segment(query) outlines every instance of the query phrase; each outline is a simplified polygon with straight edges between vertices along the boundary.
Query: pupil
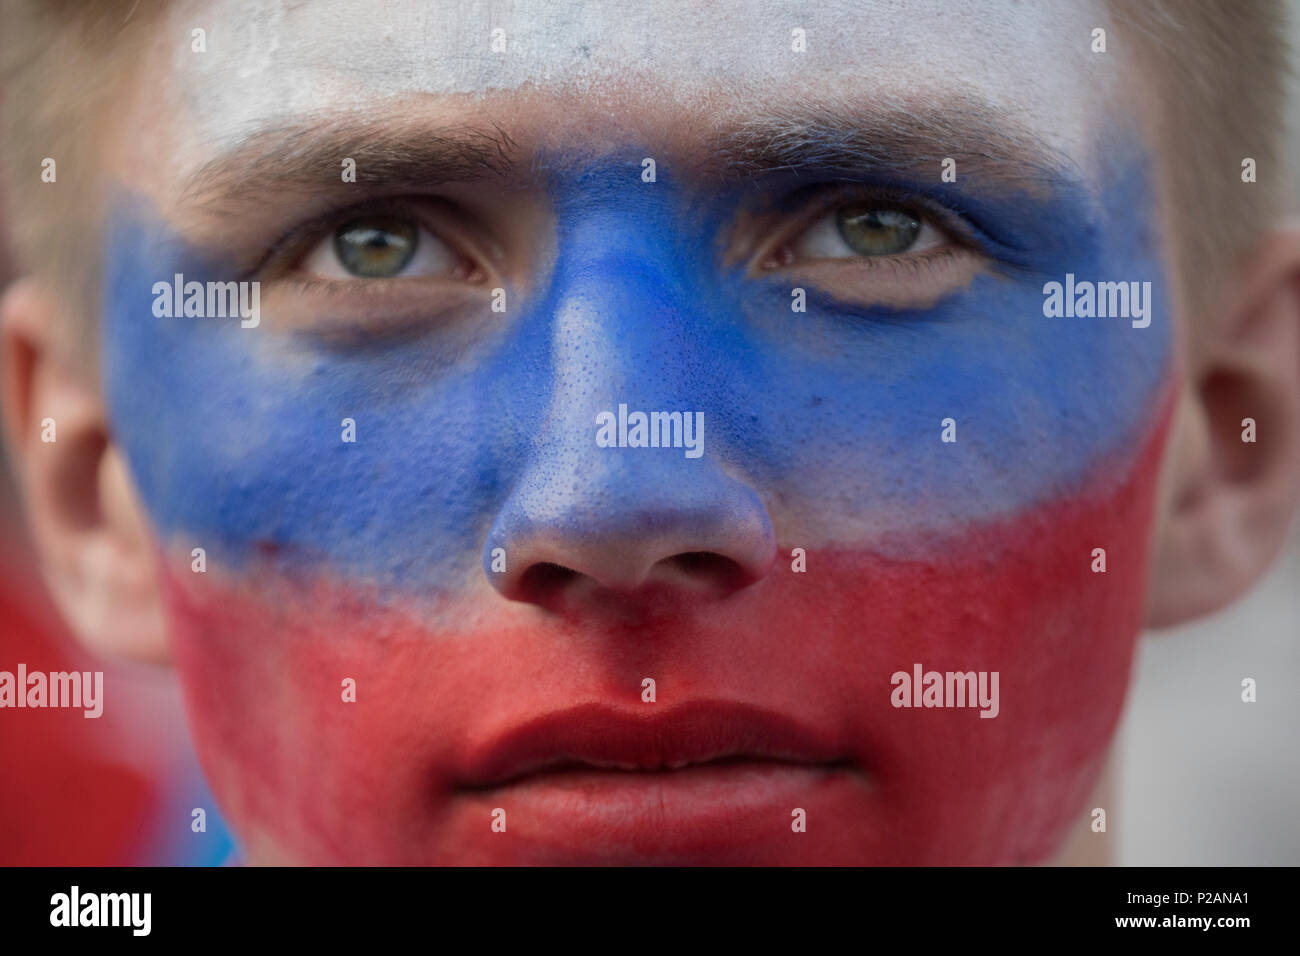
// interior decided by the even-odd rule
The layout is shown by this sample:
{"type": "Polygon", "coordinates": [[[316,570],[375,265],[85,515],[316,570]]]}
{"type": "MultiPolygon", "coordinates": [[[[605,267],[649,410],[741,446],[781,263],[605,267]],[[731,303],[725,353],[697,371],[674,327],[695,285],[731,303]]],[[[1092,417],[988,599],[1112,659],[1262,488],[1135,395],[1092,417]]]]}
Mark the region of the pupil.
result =
{"type": "Polygon", "coordinates": [[[358,220],[345,224],[336,232],[335,245],[340,261],[351,274],[363,277],[392,277],[403,269],[414,254],[418,232],[412,223],[393,218],[358,220]]]}
{"type": "Polygon", "coordinates": [[[876,206],[850,205],[841,208],[837,213],[837,224],[842,237],[850,248],[863,255],[890,255],[905,251],[913,245],[921,229],[921,221],[906,209],[876,206]]]}

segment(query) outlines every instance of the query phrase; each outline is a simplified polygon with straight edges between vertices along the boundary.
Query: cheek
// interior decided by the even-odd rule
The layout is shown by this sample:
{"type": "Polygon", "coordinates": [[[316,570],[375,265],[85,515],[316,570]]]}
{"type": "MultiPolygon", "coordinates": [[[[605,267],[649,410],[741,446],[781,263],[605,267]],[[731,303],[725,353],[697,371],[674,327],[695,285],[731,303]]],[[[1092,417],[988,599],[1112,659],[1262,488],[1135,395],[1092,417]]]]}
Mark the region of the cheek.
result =
{"type": "Polygon", "coordinates": [[[841,729],[871,780],[858,797],[831,806],[794,846],[780,823],[731,862],[847,862],[897,864],[1013,864],[1047,860],[1085,810],[1120,715],[1134,641],[1142,623],[1146,557],[1155,483],[1171,401],[1167,399],[1139,454],[1108,471],[1104,492],[1093,487],[974,531],[927,558],[902,561],[855,550],[810,550],[804,576],[782,567],[726,604],[677,605],[640,621],[633,642],[611,639],[611,629],[532,615],[526,607],[497,600],[471,617],[367,594],[345,580],[294,581],[256,576],[227,581],[181,572],[170,578],[168,594],[177,654],[198,745],[216,793],[250,848],[313,863],[539,862],[564,852],[588,862],[599,847],[569,845],[513,817],[510,840],[493,839],[490,799],[455,791],[446,775],[470,729],[543,702],[636,699],[642,676],[656,676],[662,696],[756,699],[841,729]],[[890,675],[925,670],[999,672],[998,716],[982,719],[977,708],[897,707],[890,675]],[[1106,549],[1106,571],[1094,572],[1093,548],[1106,549]],[[355,682],[355,702],[345,702],[347,680],[355,682]]]}

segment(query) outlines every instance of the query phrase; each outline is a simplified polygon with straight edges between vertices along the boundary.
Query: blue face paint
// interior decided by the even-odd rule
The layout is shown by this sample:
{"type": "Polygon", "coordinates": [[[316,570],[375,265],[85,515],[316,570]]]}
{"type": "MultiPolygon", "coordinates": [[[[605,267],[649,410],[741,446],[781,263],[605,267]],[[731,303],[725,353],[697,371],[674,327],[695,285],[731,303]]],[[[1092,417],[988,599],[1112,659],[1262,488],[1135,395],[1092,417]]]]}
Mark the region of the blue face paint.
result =
{"type": "Polygon", "coordinates": [[[125,449],[147,506],[165,542],[207,547],[210,559],[239,569],[250,557],[269,558],[286,574],[327,570],[416,593],[455,592],[478,574],[488,548],[514,520],[648,523],[665,500],[696,501],[720,522],[742,519],[756,507],[771,510],[779,536],[797,535],[804,546],[835,545],[904,555],[971,526],[1079,492],[1152,425],[1173,340],[1143,164],[1119,160],[1100,203],[1068,179],[1037,185],[1032,194],[942,183],[907,187],[962,213],[989,248],[991,270],[927,309],[897,310],[840,302],[810,286],[807,313],[791,312],[790,289],[809,282],[784,272],[758,276],[721,263],[725,232],[739,211],[756,201],[754,185],[701,191],[667,176],[642,184],[637,163],[599,162],[549,173],[559,252],[552,269],[502,315],[483,309],[471,348],[451,354],[437,329],[353,348],[279,330],[269,312],[258,329],[241,329],[237,320],[158,318],[152,314],[152,284],[178,273],[198,282],[236,278],[230,263],[187,245],[140,199],[122,196],[107,239],[103,357],[114,436],[125,449]],[[596,445],[596,415],[624,403],[634,409],[704,413],[707,439],[702,461],[669,452],[613,453],[596,445]],[[1135,330],[1125,318],[1045,318],[1043,283],[1069,274],[1092,281],[1152,281],[1154,308],[1150,327],[1135,330]],[[340,440],[344,417],[356,420],[356,443],[340,440]],[[955,420],[957,442],[940,441],[942,420],[955,420]],[[737,483],[755,488],[761,504],[736,491],[737,483]]]}

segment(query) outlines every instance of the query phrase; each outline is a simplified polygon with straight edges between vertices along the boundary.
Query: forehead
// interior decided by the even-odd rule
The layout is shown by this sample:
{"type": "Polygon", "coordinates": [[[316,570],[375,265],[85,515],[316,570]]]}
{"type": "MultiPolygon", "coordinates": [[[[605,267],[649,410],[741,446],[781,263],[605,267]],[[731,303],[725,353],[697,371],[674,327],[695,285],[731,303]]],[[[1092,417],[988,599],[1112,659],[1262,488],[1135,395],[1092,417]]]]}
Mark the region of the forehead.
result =
{"type": "Polygon", "coordinates": [[[691,129],[727,118],[761,118],[764,108],[830,102],[868,109],[874,104],[943,103],[946,96],[981,101],[1062,154],[1083,159],[1119,69],[1114,55],[1091,52],[1092,29],[1109,26],[1099,5],[1054,0],[957,4],[942,0],[791,5],[750,0],[663,0],[635,3],[446,2],[317,0],[296,3],[235,0],[216,6],[187,2],[171,10],[157,52],[157,68],[171,75],[167,105],[178,150],[198,163],[238,143],[248,132],[291,120],[376,109],[387,100],[455,113],[488,103],[505,112],[527,101],[527,115],[554,133],[581,132],[583,143],[633,128],[646,139],[688,136],[691,129]],[[205,29],[206,53],[191,50],[192,30],[205,29]],[[796,30],[802,31],[804,51],[795,51],[796,30]]]}

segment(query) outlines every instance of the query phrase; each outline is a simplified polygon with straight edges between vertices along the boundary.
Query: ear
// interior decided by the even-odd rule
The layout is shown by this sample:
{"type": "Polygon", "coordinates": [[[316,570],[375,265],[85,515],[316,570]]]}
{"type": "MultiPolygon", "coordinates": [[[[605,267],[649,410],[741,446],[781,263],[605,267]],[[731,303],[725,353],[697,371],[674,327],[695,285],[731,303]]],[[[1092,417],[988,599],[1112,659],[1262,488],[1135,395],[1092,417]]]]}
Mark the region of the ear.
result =
{"type": "Polygon", "coordinates": [[[1288,231],[1267,236],[1236,278],[1218,315],[1208,317],[1213,329],[1191,364],[1189,382],[1175,421],[1167,465],[1170,478],[1155,541],[1147,610],[1148,627],[1171,626],[1222,608],[1246,590],[1260,575],[1281,548],[1300,492],[1300,232],[1288,231]]]}
{"type": "Polygon", "coordinates": [[[24,496],[28,521],[50,592],[74,631],[91,651],[141,661],[163,662],[167,656],[152,539],[123,458],[109,436],[103,403],[93,377],[55,338],[57,302],[30,277],[13,282],[0,302],[0,376],[6,447],[24,496]]]}

